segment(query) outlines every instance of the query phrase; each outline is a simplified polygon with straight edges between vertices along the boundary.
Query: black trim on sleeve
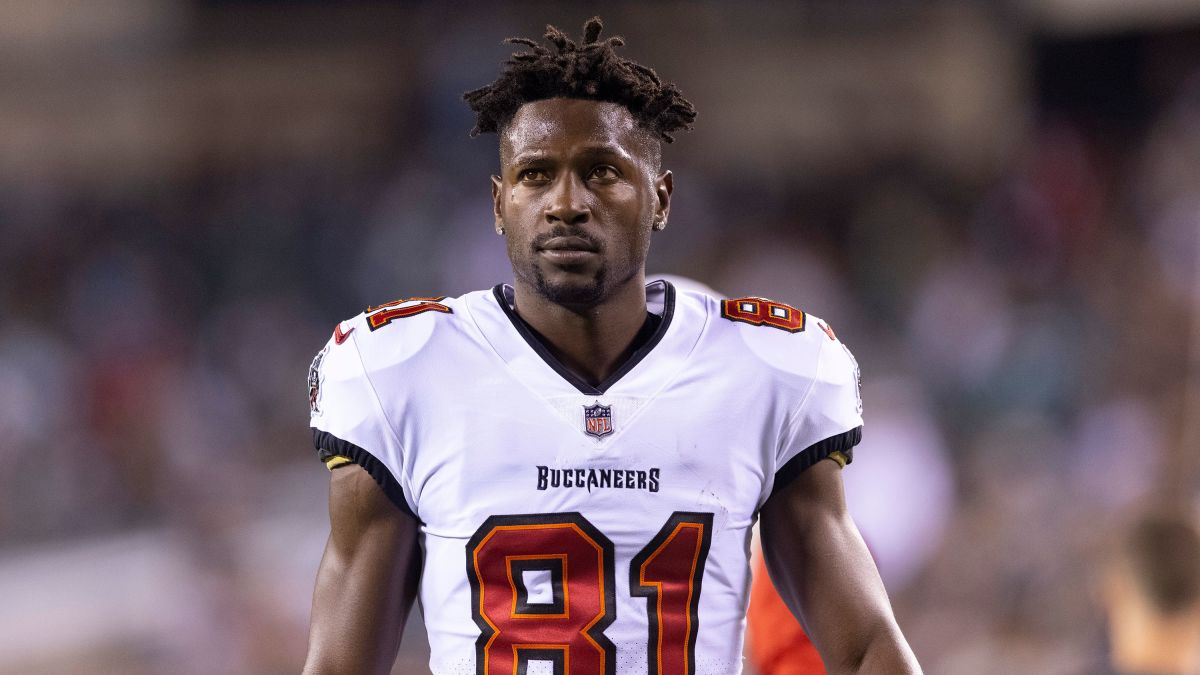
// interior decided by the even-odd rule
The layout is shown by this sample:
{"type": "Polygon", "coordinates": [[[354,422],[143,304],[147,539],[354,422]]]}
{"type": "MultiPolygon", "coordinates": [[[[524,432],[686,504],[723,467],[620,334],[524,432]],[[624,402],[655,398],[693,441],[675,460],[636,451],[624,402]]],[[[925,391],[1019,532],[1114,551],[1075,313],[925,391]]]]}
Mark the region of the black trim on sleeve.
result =
{"type": "Polygon", "coordinates": [[[814,443],[785,463],[776,473],[772,491],[772,495],[779,491],[807,469],[834,452],[840,452],[845,456],[847,465],[853,461],[853,447],[861,441],[862,435],[862,425],[850,430],[814,443]]]}
{"type": "Polygon", "coordinates": [[[318,452],[319,459],[324,462],[332,457],[339,456],[346,457],[364,469],[380,486],[391,501],[403,512],[415,518],[417,517],[409,506],[400,486],[388,468],[368,451],[358,446],[319,429],[312,428],[314,445],[318,452]]]}

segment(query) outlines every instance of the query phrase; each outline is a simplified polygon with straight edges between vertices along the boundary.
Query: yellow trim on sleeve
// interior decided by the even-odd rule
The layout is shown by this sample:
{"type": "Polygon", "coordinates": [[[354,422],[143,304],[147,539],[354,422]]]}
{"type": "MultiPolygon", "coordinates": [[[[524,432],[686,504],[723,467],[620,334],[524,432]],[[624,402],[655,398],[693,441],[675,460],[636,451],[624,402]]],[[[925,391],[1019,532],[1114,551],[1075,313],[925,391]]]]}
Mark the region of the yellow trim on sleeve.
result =
{"type": "Polygon", "coordinates": [[[828,458],[833,460],[838,463],[839,467],[844,468],[848,463],[848,457],[841,451],[832,451],[828,456],[828,458]]]}
{"type": "Polygon", "coordinates": [[[326,467],[331,471],[336,468],[352,462],[350,458],[338,455],[325,460],[326,467]]]}

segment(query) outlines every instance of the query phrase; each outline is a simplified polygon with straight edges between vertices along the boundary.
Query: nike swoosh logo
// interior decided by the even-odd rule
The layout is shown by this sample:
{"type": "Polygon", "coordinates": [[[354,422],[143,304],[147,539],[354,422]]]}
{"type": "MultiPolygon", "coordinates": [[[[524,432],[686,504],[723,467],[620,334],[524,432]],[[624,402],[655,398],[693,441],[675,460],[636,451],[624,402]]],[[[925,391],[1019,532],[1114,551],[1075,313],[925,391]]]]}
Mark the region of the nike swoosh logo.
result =
{"type": "Polygon", "coordinates": [[[345,342],[353,331],[355,327],[351,327],[348,331],[343,332],[341,323],[339,322],[335,328],[333,336],[336,345],[340,345],[345,342]]]}

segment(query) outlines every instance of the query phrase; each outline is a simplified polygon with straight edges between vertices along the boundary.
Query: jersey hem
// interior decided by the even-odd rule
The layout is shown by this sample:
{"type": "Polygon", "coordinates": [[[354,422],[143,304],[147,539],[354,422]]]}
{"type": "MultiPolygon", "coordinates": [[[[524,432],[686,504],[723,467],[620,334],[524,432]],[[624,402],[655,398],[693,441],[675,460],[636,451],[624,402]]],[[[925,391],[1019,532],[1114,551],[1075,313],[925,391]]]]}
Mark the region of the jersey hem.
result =
{"type": "Polygon", "coordinates": [[[844,465],[853,462],[853,447],[861,441],[862,435],[862,425],[853,429],[817,442],[811,445],[789,460],[776,472],[771,494],[774,495],[811,466],[835,453],[840,453],[845,459],[844,465]]]}
{"type": "Polygon", "coordinates": [[[415,518],[417,517],[409,505],[398,482],[384,464],[363,448],[314,427],[312,428],[314,445],[318,452],[318,457],[324,464],[336,457],[344,457],[361,467],[376,481],[390,500],[405,513],[415,518]]]}

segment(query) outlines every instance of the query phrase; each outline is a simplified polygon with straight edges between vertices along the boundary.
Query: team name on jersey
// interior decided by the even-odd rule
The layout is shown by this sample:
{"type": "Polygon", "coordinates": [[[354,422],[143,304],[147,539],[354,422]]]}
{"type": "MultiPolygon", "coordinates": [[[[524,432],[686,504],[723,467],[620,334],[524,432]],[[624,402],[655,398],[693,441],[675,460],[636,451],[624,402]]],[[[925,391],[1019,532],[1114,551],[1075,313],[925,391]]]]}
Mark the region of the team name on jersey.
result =
{"type": "Polygon", "coordinates": [[[589,493],[593,488],[602,489],[629,489],[644,490],[654,493],[659,491],[660,469],[656,467],[645,469],[625,469],[591,468],[559,469],[537,465],[537,489],[542,490],[562,488],[573,488],[586,489],[589,493]]]}

